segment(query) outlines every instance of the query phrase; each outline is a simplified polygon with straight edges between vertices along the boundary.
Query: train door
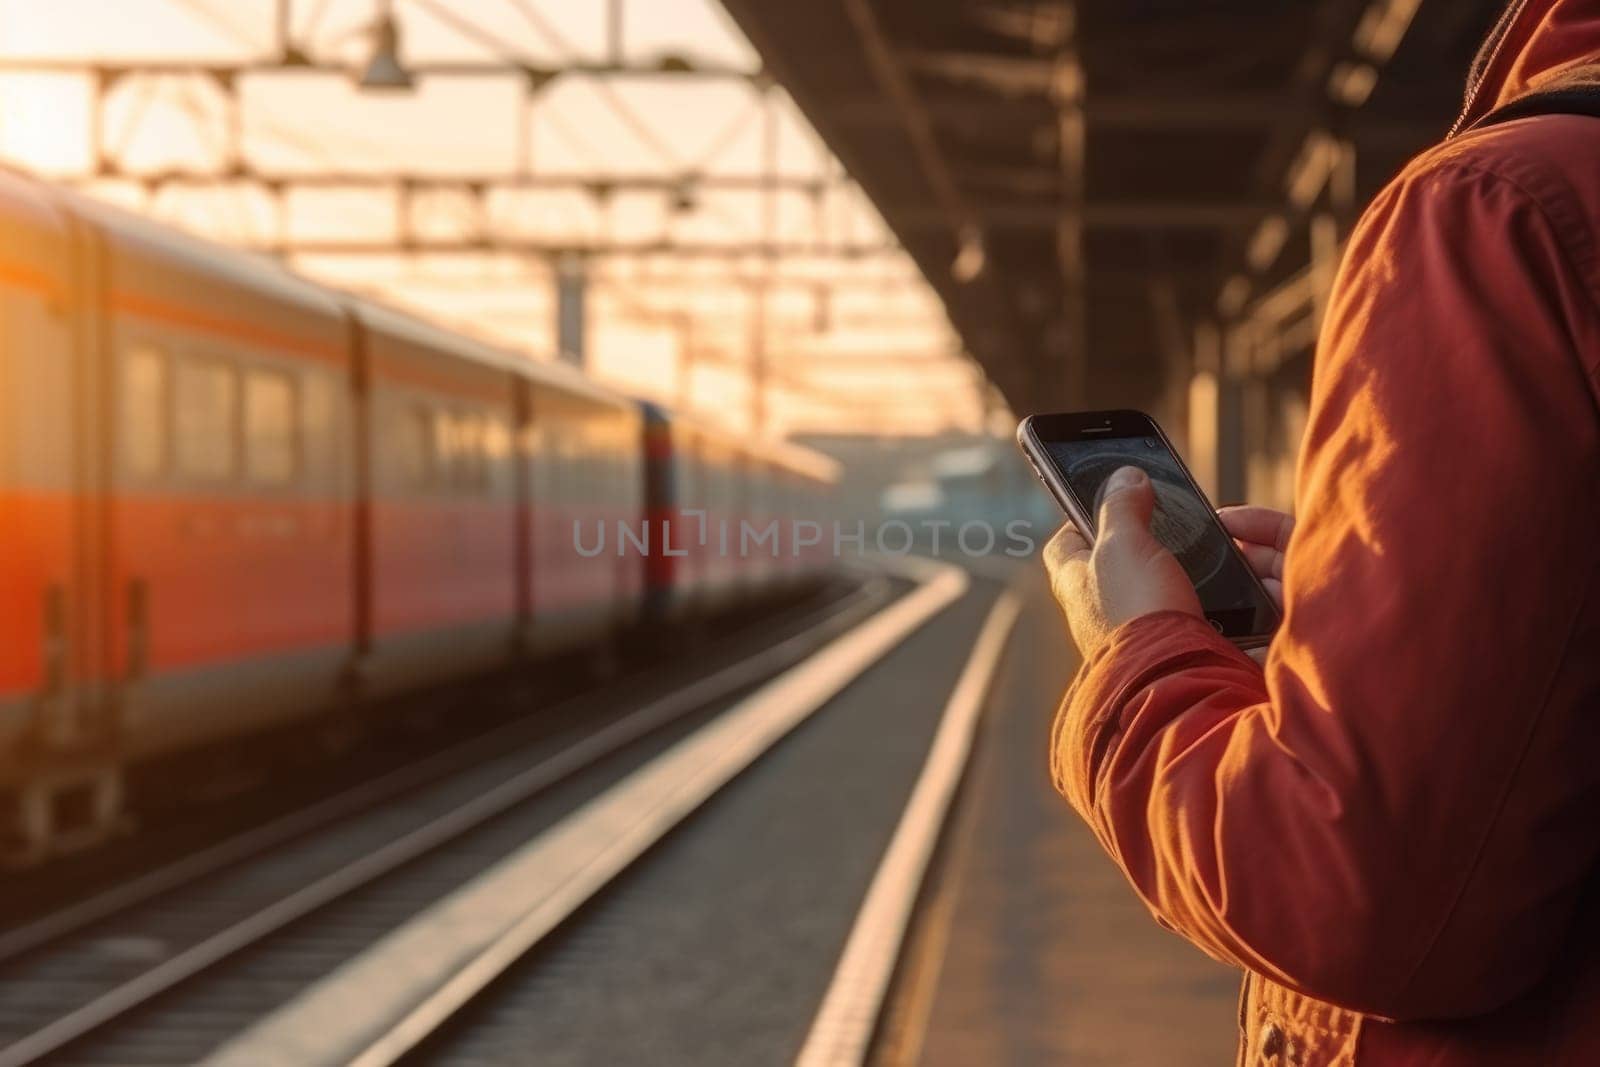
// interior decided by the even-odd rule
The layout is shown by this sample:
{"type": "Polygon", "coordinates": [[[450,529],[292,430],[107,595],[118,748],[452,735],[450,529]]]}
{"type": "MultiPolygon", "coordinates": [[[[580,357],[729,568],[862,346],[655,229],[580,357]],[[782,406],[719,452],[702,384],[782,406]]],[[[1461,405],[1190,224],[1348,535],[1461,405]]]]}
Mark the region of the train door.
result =
{"type": "Polygon", "coordinates": [[[533,634],[535,595],[534,581],[535,563],[534,498],[532,491],[531,434],[533,415],[533,387],[529,380],[519,375],[514,381],[512,419],[509,433],[511,496],[514,515],[515,614],[519,654],[530,651],[533,634]]]}
{"type": "MultiPolygon", "coordinates": [[[[617,467],[618,485],[617,494],[605,517],[614,532],[625,524],[636,525],[645,511],[646,492],[644,451],[638,446],[644,432],[631,408],[617,408],[610,416],[611,431],[607,439],[617,467]]],[[[624,624],[636,621],[642,609],[647,579],[647,555],[642,552],[616,551],[616,585],[625,601],[621,614],[624,624]]]]}
{"type": "Polygon", "coordinates": [[[102,499],[109,438],[100,325],[100,257],[93,230],[60,217],[37,191],[8,179],[0,189],[0,497],[5,535],[0,573],[0,755],[10,807],[9,832],[19,850],[35,856],[110,826],[121,803],[115,725],[106,695],[102,499]]]}
{"type": "Polygon", "coordinates": [[[708,476],[704,438],[696,431],[685,428],[675,443],[674,453],[681,464],[675,479],[678,492],[673,508],[670,538],[663,537],[663,550],[678,556],[679,587],[684,599],[693,605],[692,610],[701,612],[707,589],[706,558],[700,547],[697,522],[684,513],[697,509],[702,522],[709,511],[708,476]]]}
{"type": "Polygon", "coordinates": [[[104,236],[90,224],[74,221],[74,309],[70,317],[74,398],[73,423],[69,434],[73,442],[72,541],[76,557],[67,609],[76,643],[71,658],[80,683],[69,697],[62,717],[74,723],[70,730],[86,748],[108,751],[116,747],[120,733],[112,672],[110,576],[107,569],[108,491],[116,449],[114,400],[107,309],[107,256],[104,236]]]}

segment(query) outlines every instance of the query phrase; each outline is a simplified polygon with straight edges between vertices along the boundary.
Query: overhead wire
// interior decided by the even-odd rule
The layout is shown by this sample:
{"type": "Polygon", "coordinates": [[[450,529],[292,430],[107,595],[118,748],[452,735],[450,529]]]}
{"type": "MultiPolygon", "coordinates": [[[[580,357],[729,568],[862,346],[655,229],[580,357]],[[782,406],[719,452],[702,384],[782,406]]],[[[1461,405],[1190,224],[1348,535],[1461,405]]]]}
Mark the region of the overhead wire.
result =
{"type": "Polygon", "coordinates": [[[557,31],[529,0],[506,0],[545,41],[549,45],[565,58],[574,58],[579,52],[570,41],[557,31]]]}
{"type": "MultiPolygon", "coordinates": [[[[660,134],[600,70],[589,81],[593,92],[640,144],[691,183],[695,174],[729,149],[761,113],[759,97],[755,106],[740,111],[718,130],[708,146],[687,165],[676,147],[660,134]]],[[[501,59],[535,72],[546,66],[511,47],[500,37],[435,0],[405,0],[501,59]]],[[[578,48],[529,0],[505,0],[542,41],[559,55],[559,61],[574,66],[584,66],[578,48]]],[[[305,131],[268,116],[257,115],[251,127],[330,167],[334,156],[324,141],[306,136],[305,131]]],[[[207,0],[172,0],[192,14],[253,51],[260,51],[260,41],[234,19],[220,12],[207,0]]],[[[545,113],[552,131],[589,162],[602,166],[601,153],[581,132],[551,110],[545,113]]],[[[143,83],[120,135],[117,152],[125,151],[161,87],[154,80],[143,83]]],[[[745,235],[747,220],[736,217],[726,206],[715,203],[695,203],[694,209],[721,220],[737,234],[745,235]]],[[[317,0],[308,17],[301,20],[301,36],[308,39],[317,33],[332,6],[331,0],[317,0]]],[[[203,106],[193,98],[193,87],[185,86],[180,104],[200,123],[203,106]]],[[[837,404],[841,398],[811,383],[808,390],[837,404]]],[[[243,203],[229,204],[236,215],[244,210],[243,203]]]]}
{"type": "Polygon", "coordinates": [[[235,40],[253,51],[259,51],[261,43],[249,30],[242,27],[229,17],[214,9],[204,0],[169,0],[188,10],[235,40]]]}
{"type": "Polygon", "coordinates": [[[330,0],[317,0],[309,15],[303,20],[300,32],[301,39],[307,41],[313,41],[330,6],[330,0]]]}
{"type": "MultiPolygon", "coordinates": [[[[225,135],[219,136],[211,127],[211,116],[207,111],[204,101],[197,96],[192,82],[187,79],[180,83],[181,91],[177,99],[179,107],[187,113],[209,146],[223,164],[227,164],[228,147],[225,135]]],[[[255,231],[252,218],[240,198],[244,193],[236,183],[228,187],[224,202],[239,235],[253,235],[255,231]]]]}
{"type": "Polygon", "coordinates": [[[703,152],[695,159],[694,168],[698,170],[705,168],[728,149],[762,113],[762,100],[758,97],[752,97],[751,106],[747,109],[737,113],[718,133],[703,152]]]}
{"type": "Polygon", "coordinates": [[[108,155],[114,158],[122,156],[127,150],[153,100],[159,81],[159,76],[153,76],[139,81],[139,96],[130,104],[131,110],[124,122],[115,142],[103,147],[109,150],[108,155]]]}
{"type": "MultiPolygon", "coordinates": [[[[603,77],[594,79],[594,90],[638,140],[672,167],[681,169],[682,163],[672,147],[658,136],[627,102],[603,77]]],[[[509,48],[492,33],[441,6],[436,0],[408,0],[411,4],[425,10],[490,50],[500,58],[532,69],[540,65],[530,57],[509,48]]],[[[577,49],[551,26],[531,5],[510,0],[513,6],[556,53],[560,62],[576,65],[582,59],[577,49]]]]}
{"type": "MultiPolygon", "coordinates": [[[[637,139],[676,171],[697,169],[686,168],[675,150],[653,130],[602,76],[593,79],[592,88],[637,139]]],[[[532,58],[508,46],[492,32],[431,0],[408,0],[413,4],[502,59],[529,67],[538,66],[532,58]]],[[[558,55],[561,62],[576,63],[580,60],[576,48],[525,0],[507,0],[558,55]]],[[[750,235],[742,220],[723,208],[711,207],[709,213],[720,220],[735,236],[746,237],[750,235]]],[[[551,115],[552,125],[576,148],[583,144],[582,153],[598,164],[597,155],[567,126],[551,115]]]]}

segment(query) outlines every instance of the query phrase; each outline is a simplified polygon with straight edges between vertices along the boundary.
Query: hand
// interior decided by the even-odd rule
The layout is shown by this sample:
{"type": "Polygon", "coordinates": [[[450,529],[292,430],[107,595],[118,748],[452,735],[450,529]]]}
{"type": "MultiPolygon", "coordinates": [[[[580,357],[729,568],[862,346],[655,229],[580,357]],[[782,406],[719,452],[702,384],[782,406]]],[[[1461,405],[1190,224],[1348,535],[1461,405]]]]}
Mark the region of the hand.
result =
{"type": "Polygon", "coordinates": [[[1296,522],[1292,516],[1272,509],[1247,505],[1224,507],[1218,513],[1221,523],[1235,540],[1252,569],[1281,611],[1283,606],[1283,581],[1286,550],[1296,522]]]}
{"type": "Polygon", "coordinates": [[[1091,657],[1121,624],[1150,613],[1175,610],[1203,617],[1198,595],[1178,560],[1150,533],[1149,525],[1155,502],[1154,490],[1146,473],[1135,467],[1123,467],[1114,472],[1106,484],[1098,523],[1099,535],[1093,549],[1072,524],[1065,525],[1045,547],[1044,560],[1056,598],[1061,605],[1073,638],[1083,658],[1091,657]]]}

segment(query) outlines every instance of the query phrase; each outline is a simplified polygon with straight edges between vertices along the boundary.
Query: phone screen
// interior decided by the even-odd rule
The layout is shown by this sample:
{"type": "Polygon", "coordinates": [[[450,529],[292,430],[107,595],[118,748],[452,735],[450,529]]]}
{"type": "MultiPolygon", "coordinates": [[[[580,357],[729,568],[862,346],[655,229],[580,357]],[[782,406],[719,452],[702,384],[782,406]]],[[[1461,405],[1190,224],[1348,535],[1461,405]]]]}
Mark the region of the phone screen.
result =
{"type": "Polygon", "coordinates": [[[1160,437],[1099,437],[1040,441],[1091,522],[1097,521],[1105,485],[1113,471],[1128,464],[1142,468],[1150,478],[1157,498],[1150,528],[1157,539],[1176,556],[1197,589],[1204,612],[1215,629],[1231,638],[1271,634],[1279,620],[1278,612],[1242,560],[1204,498],[1196,491],[1181,464],[1160,437]]]}

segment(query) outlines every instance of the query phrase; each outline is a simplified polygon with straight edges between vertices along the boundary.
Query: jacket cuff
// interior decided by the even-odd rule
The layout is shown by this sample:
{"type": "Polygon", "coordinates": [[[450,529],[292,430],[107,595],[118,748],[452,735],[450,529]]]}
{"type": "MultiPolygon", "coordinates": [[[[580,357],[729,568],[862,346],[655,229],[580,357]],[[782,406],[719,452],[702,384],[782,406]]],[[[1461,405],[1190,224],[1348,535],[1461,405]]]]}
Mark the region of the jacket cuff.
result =
{"type": "Polygon", "coordinates": [[[1119,626],[1079,669],[1056,716],[1051,747],[1052,776],[1059,791],[1099,833],[1094,801],[1097,779],[1134,709],[1130,707],[1141,690],[1165,676],[1201,663],[1240,662],[1257,671],[1260,667],[1236,646],[1216,632],[1204,618],[1182,611],[1162,611],[1139,616],[1119,626]]]}

